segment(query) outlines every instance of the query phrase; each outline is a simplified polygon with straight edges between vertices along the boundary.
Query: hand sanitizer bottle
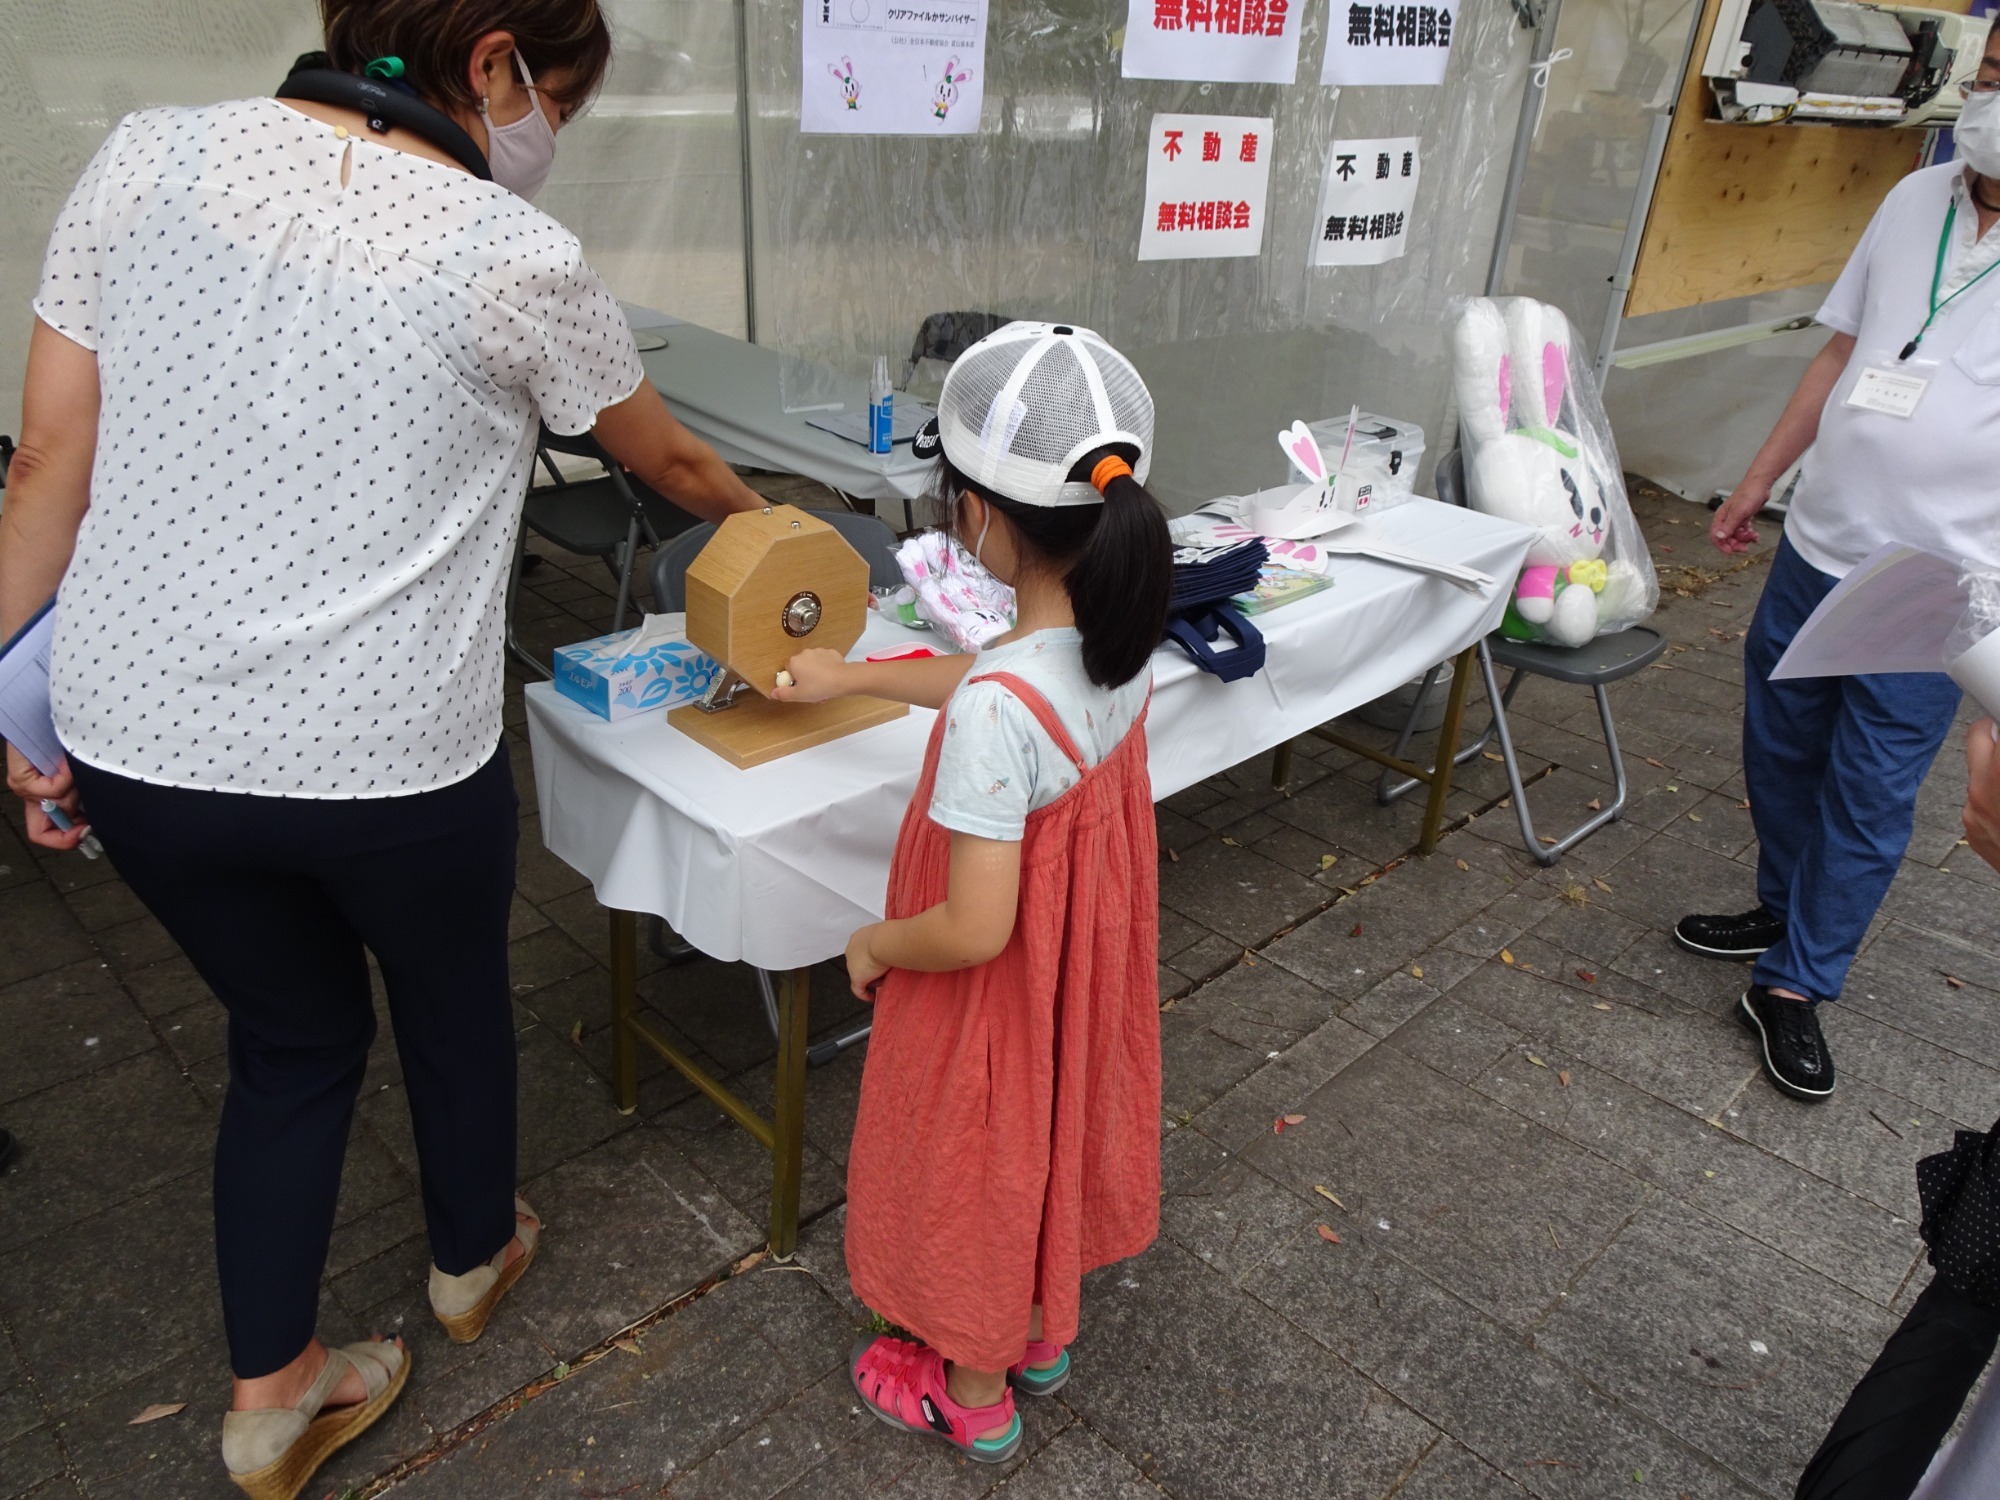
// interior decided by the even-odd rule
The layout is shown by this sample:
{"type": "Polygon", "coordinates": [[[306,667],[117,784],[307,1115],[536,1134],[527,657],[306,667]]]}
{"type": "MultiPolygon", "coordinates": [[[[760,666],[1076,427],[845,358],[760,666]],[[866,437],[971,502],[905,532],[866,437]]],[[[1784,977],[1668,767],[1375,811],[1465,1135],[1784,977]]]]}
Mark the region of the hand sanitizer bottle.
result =
{"type": "Polygon", "coordinates": [[[893,394],[890,382],[888,360],[886,356],[876,356],[870,384],[869,413],[869,452],[887,455],[891,451],[893,430],[893,394]]]}

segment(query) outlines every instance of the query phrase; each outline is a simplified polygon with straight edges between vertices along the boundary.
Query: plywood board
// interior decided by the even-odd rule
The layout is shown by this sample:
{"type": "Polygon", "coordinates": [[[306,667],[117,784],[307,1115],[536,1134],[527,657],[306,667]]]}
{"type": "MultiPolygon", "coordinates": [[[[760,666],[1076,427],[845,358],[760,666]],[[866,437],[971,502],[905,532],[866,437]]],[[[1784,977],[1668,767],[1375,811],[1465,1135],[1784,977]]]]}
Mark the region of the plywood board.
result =
{"type": "MultiPolygon", "coordinates": [[[[1631,317],[1834,280],[1889,188],[1916,167],[1927,136],[1923,130],[1851,126],[1742,126],[1713,120],[1713,96],[1697,65],[1706,52],[1721,0],[1707,0],[1661,166],[1625,310],[1631,317]]],[[[1970,0],[1933,0],[1934,8],[1966,11],[1970,0]]]]}
{"type": "Polygon", "coordinates": [[[814,704],[781,703],[751,695],[725,710],[710,714],[691,704],[669,710],[668,719],[672,726],[742,770],[905,716],[909,706],[868,697],[841,698],[814,704]]]}

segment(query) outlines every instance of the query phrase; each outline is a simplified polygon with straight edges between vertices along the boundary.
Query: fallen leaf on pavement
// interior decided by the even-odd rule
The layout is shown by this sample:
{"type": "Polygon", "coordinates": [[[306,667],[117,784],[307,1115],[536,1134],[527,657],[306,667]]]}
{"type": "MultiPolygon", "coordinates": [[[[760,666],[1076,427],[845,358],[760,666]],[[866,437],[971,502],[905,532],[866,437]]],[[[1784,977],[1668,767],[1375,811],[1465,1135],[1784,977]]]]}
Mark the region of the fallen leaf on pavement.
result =
{"type": "Polygon", "coordinates": [[[1357,922],[1351,930],[1350,937],[1359,937],[1363,931],[1363,925],[1357,922]]]}
{"type": "Polygon", "coordinates": [[[1315,1193],[1325,1198],[1344,1211],[1348,1211],[1346,1205],[1324,1185],[1316,1184],[1314,1188],[1315,1193]]]}
{"type": "Polygon", "coordinates": [[[1530,1053],[1526,1055],[1529,1062],[1538,1067],[1547,1068],[1548,1064],[1541,1058],[1534,1054],[1530,1053]]]}
{"type": "Polygon", "coordinates": [[[1587,810],[1597,812],[1602,810],[1602,803],[1600,798],[1593,798],[1587,805],[1587,810]]]}
{"type": "Polygon", "coordinates": [[[1691,812],[1687,816],[1689,821],[1698,823],[1704,820],[1699,813],[1691,812]]]}
{"type": "Polygon", "coordinates": [[[580,1044],[583,1031],[583,1022],[579,1020],[573,1023],[569,1036],[572,1044],[580,1044]]]}
{"type": "Polygon", "coordinates": [[[1668,784],[1665,789],[1671,793],[1677,793],[1680,789],[1679,784],[1668,784]]]}
{"type": "Polygon", "coordinates": [[[1554,845],[1557,841],[1555,837],[1547,835],[1538,835],[1539,842],[1548,845],[1554,845]]]}
{"type": "Polygon", "coordinates": [[[1587,983],[1595,983],[1597,980],[1597,976],[1594,972],[1580,968],[1575,971],[1578,978],[1587,983]]]}
{"type": "Polygon", "coordinates": [[[1302,1113],[1289,1113],[1282,1117],[1284,1122],[1288,1126],[1295,1126],[1305,1123],[1307,1116],[1302,1113]]]}
{"type": "Polygon", "coordinates": [[[568,1362],[560,1362],[553,1367],[552,1373],[553,1380],[560,1381],[565,1379],[570,1375],[572,1368],[568,1362]]]}
{"type": "Polygon", "coordinates": [[[631,1355],[637,1356],[641,1354],[641,1349],[636,1339],[629,1337],[623,1337],[613,1341],[613,1347],[631,1355]]]}
{"type": "Polygon", "coordinates": [[[1613,887],[1603,879],[1593,877],[1592,884],[1605,893],[1613,893],[1613,887]]]}
{"type": "Polygon", "coordinates": [[[1481,753],[1485,759],[1495,762],[1502,762],[1503,758],[1500,754],[1490,751],[1486,751],[1481,753]]]}
{"type": "Polygon", "coordinates": [[[1609,1011],[1614,1008],[1611,1004],[1600,1002],[1593,1002],[1593,1008],[1603,1011],[1609,1011]]]}
{"type": "Polygon", "coordinates": [[[1180,858],[1176,850],[1170,847],[1166,851],[1167,856],[1171,862],[1178,863],[1180,858]]]}
{"type": "Polygon", "coordinates": [[[1566,1088],[1570,1087],[1571,1075],[1567,1070],[1560,1070],[1556,1073],[1561,1087],[1566,1088]]]}
{"type": "Polygon", "coordinates": [[[1424,969],[1420,966],[1413,966],[1411,971],[1413,977],[1420,979],[1424,978],[1424,969]]]}
{"type": "Polygon", "coordinates": [[[1664,763],[1653,757],[1648,756],[1643,758],[1645,763],[1656,768],[1664,769],[1664,763]]]}
{"type": "Polygon", "coordinates": [[[1456,868],[1462,872],[1469,872],[1469,864],[1464,859],[1460,858],[1454,861],[1456,868]]]}
{"type": "Polygon", "coordinates": [[[1944,976],[1946,984],[1955,989],[1961,989],[1965,987],[1965,981],[1954,976],[1948,975],[1944,976]]]}
{"type": "Polygon", "coordinates": [[[1338,862],[1338,857],[1332,853],[1321,854],[1319,861],[1319,867],[1322,871],[1330,869],[1338,862]]]}
{"type": "Polygon", "coordinates": [[[1220,841],[1225,845],[1232,847],[1241,847],[1240,843],[1234,838],[1227,836],[1223,836],[1220,841]]]}
{"type": "Polygon", "coordinates": [[[1515,964],[1515,959],[1510,950],[1503,948],[1500,953],[1499,957],[1504,964],[1511,965],[1515,964]]]}
{"type": "Polygon", "coordinates": [[[1340,1237],[1331,1227],[1324,1223],[1318,1223],[1315,1228],[1322,1239],[1329,1243],[1337,1245],[1342,1243],[1340,1237]]]}
{"type": "Polygon", "coordinates": [[[129,1420],[128,1425],[140,1425],[178,1414],[186,1408],[187,1402],[149,1404],[137,1415],[129,1420]]]}
{"type": "Polygon", "coordinates": [[[1751,806],[1750,800],[1746,798],[1740,801],[1736,805],[1739,810],[1749,810],[1751,806]]]}

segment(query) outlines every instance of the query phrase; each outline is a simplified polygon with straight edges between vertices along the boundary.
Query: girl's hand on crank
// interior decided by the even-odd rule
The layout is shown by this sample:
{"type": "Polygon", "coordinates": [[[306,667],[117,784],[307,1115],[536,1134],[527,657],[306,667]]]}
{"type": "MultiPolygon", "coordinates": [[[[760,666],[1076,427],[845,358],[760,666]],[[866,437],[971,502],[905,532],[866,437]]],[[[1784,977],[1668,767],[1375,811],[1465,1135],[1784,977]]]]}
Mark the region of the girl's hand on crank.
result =
{"type": "Polygon", "coordinates": [[[877,932],[881,924],[874,924],[856,931],[850,939],[846,951],[846,961],[852,993],[862,1001],[872,1003],[875,998],[875,988],[890,967],[877,959],[870,946],[871,936],[877,932]]]}
{"type": "Polygon", "coordinates": [[[850,690],[848,685],[850,666],[841,653],[827,648],[814,648],[797,653],[787,664],[786,673],[791,679],[789,684],[781,681],[769,690],[768,697],[781,702],[815,703],[841,696],[850,690]]]}

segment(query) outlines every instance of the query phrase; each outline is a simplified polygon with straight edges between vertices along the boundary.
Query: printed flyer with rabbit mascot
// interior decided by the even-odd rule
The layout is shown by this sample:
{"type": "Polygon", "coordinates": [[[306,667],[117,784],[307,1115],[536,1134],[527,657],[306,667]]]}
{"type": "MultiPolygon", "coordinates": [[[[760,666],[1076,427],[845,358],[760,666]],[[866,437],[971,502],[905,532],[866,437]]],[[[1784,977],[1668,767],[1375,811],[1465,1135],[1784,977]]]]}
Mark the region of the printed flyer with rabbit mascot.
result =
{"type": "Polygon", "coordinates": [[[1453,304],[1450,341],[1468,500],[1473,508],[1523,524],[1537,533],[1501,627],[1508,637],[1573,648],[1645,620],[1657,605],[1658,586],[1649,552],[1628,503],[1616,450],[1594,381],[1578,357],[1569,323],[1560,310],[1526,297],[1464,299],[1453,304]]]}

